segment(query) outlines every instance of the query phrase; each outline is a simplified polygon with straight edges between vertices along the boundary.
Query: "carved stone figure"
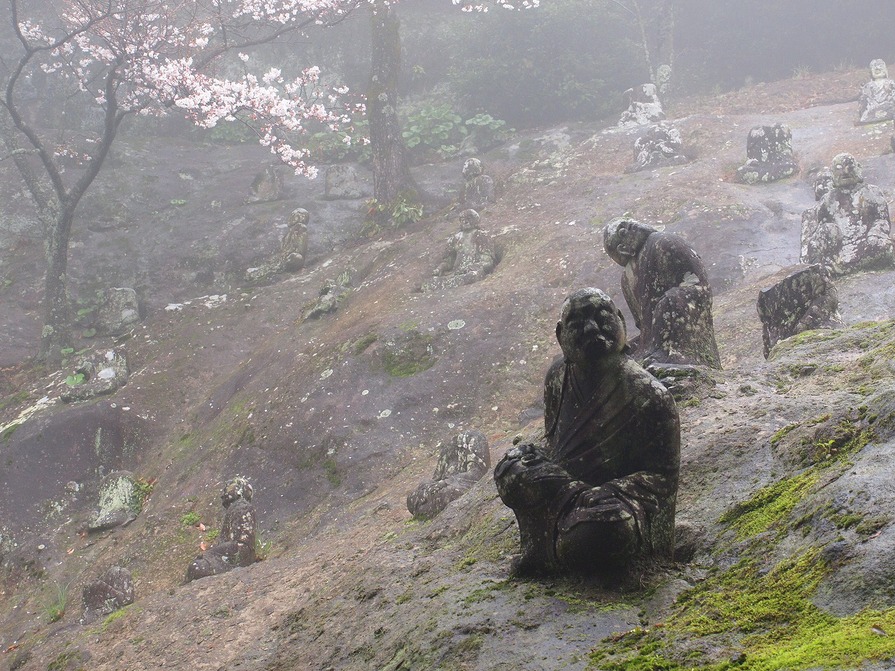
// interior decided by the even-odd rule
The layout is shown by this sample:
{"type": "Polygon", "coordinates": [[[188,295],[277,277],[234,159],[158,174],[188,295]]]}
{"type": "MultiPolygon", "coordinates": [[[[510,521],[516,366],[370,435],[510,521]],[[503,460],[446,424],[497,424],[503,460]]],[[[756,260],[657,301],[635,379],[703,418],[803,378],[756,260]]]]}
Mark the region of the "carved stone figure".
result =
{"type": "Polygon", "coordinates": [[[449,239],[448,248],[441,263],[434,272],[434,278],[423,285],[423,291],[432,291],[471,284],[480,280],[492,271],[497,262],[496,250],[490,236],[480,228],[480,216],[474,209],[468,209],[460,213],[460,222],[461,230],[449,239]]]}
{"type": "Polygon", "coordinates": [[[859,99],[859,117],[858,124],[868,124],[895,119],[895,81],[889,78],[886,63],[881,59],[876,59],[870,62],[870,70],[871,80],[862,87],[859,99]]]}
{"type": "Polygon", "coordinates": [[[772,126],[757,126],[751,129],[747,138],[747,162],[736,171],[740,181],[749,184],[772,182],[792,175],[797,171],[798,166],[793,156],[792,145],[792,133],[789,127],[779,123],[772,126]]]}
{"type": "Polygon", "coordinates": [[[637,87],[629,89],[625,92],[625,99],[628,106],[621,116],[618,125],[623,128],[631,128],[651,124],[665,119],[666,117],[659,100],[657,88],[654,84],[648,83],[637,87]]]}
{"type": "Polygon", "coordinates": [[[480,431],[468,430],[458,434],[441,448],[438,461],[432,481],[421,483],[407,498],[407,508],[415,518],[431,519],[439,513],[452,501],[458,498],[482,477],[491,468],[490,451],[487,439],[480,431]]]}
{"type": "Polygon", "coordinates": [[[295,273],[304,266],[306,260],[308,248],[308,226],[310,215],[305,208],[297,208],[291,212],[288,222],[288,229],[281,242],[281,248],[279,256],[279,272],[295,273]]]}
{"type": "Polygon", "coordinates": [[[494,183],[492,178],[484,173],[484,166],[479,158],[469,158],[464,163],[462,170],[464,181],[462,203],[464,207],[481,211],[490,203],[494,202],[494,183]]]}
{"type": "Polygon", "coordinates": [[[683,144],[679,130],[671,122],[661,122],[653,125],[635,141],[634,150],[634,163],[625,170],[629,173],[636,172],[641,170],[685,163],[689,160],[683,153],[683,144]]]}
{"type": "Polygon", "coordinates": [[[694,364],[720,368],[720,359],[715,339],[712,315],[712,294],[704,264],[694,250],[680,237],[630,219],[619,218],[610,222],[604,229],[604,246],[608,255],[625,269],[622,278],[622,290],[640,333],[628,343],[636,359],[646,366],[653,364],[694,364]]]}
{"type": "Polygon", "coordinates": [[[222,504],[226,510],[221,530],[213,546],[195,558],[187,568],[186,582],[225,572],[237,567],[249,566],[256,561],[255,547],[256,535],[256,516],[255,509],[251,502],[253,493],[252,485],[244,477],[235,477],[224,486],[221,495],[222,504]]]}
{"type": "Polygon", "coordinates": [[[81,623],[88,623],[99,617],[106,616],[119,609],[134,602],[135,592],[132,575],[127,569],[117,566],[112,566],[96,580],[86,585],[82,593],[85,610],[81,623]]]}
{"type": "Polygon", "coordinates": [[[250,204],[275,201],[283,198],[283,185],[282,178],[274,166],[267,166],[257,175],[251,184],[249,194],[244,200],[244,204],[250,204]]]}
{"type": "Polygon", "coordinates": [[[834,157],[831,168],[831,184],[826,192],[816,184],[815,193],[822,193],[817,205],[802,214],[800,262],[811,264],[821,263],[836,277],[859,270],[889,267],[893,264],[893,245],[888,204],[884,195],[878,187],[864,184],[861,166],[851,154],[843,153],[834,157]]]}
{"type": "Polygon", "coordinates": [[[843,326],[838,310],[838,293],[829,274],[821,264],[815,264],[791,274],[776,284],[760,291],[757,303],[757,310],[763,326],[764,355],[766,359],[774,345],[780,341],[804,331],[823,328],[839,328],[843,326]]]}
{"type": "Polygon", "coordinates": [[[315,319],[332,312],[334,313],[351,292],[351,270],[345,270],[335,279],[327,279],[322,286],[317,300],[308,310],[305,315],[305,319],[315,319]]]}
{"type": "Polygon", "coordinates": [[[575,292],[565,300],[556,330],[562,353],[549,368],[545,382],[545,441],[541,447],[530,443],[511,448],[495,467],[495,480],[501,500],[515,512],[520,527],[521,557],[515,566],[518,573],[585,572],[612,572],[653,558],[670,558],[673,552],[675,506],[679,469],[680,429],[676,406],[669,392],[626,353],[625,320],[608,295],[597,289],[587,288],[575,292]]]}

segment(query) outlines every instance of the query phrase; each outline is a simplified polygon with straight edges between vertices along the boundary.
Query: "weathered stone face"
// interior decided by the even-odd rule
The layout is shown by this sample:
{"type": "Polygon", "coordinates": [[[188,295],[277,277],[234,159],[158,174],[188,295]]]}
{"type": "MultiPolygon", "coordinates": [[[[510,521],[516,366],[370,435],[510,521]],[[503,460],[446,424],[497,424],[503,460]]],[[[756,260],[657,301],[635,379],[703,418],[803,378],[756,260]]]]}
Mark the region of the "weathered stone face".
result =
{"type": "Polygon", "coordinates": [[[222,527],[214,545],[191,562],[187,570],[186,582],[222,573],[237,567],[249,566],[256,561],[255,547],[257,526],[255,509],[251,502],[253,491],[251,484],[244,477],[236,477],[227,483],[222,490],[221,498],[225,511],[222,527]]]}
{"type": "Polygon", "coordinates": [[[818,263],[795,272],[771,287],[761,290],[757,303],[757,310],[763,326],[764,355],[766,359],[774,345],[779,341],[807,330],[826,328],[839,328],[843,326],[838,311],[838,294],[832,280],[824,267],[818,263]]]}
{"type": "Polygon", "coordinates": [[[485,436],[480,431],[468,430],[458,434],[441,448],[438,461],[432,481],[422,483],[407,498],[407,508],[415,518],[431,519],[439,513],[452,501],[460,497],[464,493],[487,472],[491,465],[489,445],[485,436]]]}
{"type": "Polygon", "coordinates": [[[683,144],[679,130],[669,122],[661,122],[653,125],[634,142],[634,163],[625,170],[629,173],[649,169],[686,163],[688,159],[683,152],[683,144]]]}
{"type": "Polygon", "coordinates": [[[654,84],[648,83],[628,90],[624,93],[628,107],[621,117],[618,124],[621,128],[632,128],[659,122],[666,118],[659,99],[657,89],[654,84]]]}
{"type": "Polygon", "coordinates": [[[522,573],[584,572],[589,573],[623,570],[644,560],[671,556],[674,539],[674,514],[679,464],[680,434],[676,408],[668,390],[624,353],[624,322],[612,301],[600,290],[589,289],[574,293],[564,304],[557,333],[565,357],[555,360],[545,379],[545,440],[543,445],[526,444],[512,448],[496,466],[494,476],[501,500],[514,510],[520,527],[521,557],[515,569],[522,573]]]}
{"type": "Polygon", "coordinates": [[[622,291],[641,334],[628,343],[636,359],[644,365],[659,364],[694,364],[720,368],[720,360],[715,339],[712,315],[712,294],[704,264],[696,253],[682,238],[627,219],[615,219],[604,228],[604,249],[610,257],[626,269],[622,277],[622,291]]]}
{"type": "Polygon", "coordinates": [[[752,128],[747,138],[747,162],[737,170],[739,180],[748,184],[765,183],[775,181],[792,175],[797,171],[798,167],[793,156],[791,130],[786,126],[778,123],[772,126],[757,126],[752,128]]]}
{"type": "Polygon", "coordinates": [[[895,261],[888,204],[884,194],[875,186],[864,184],[860,164],[849,154],[839,154],[834,158],[830,171],[830,188],[823,193],[816,206],[803,212],[802,219],[800,261],[804,263],[824,265],[834,277],[865,269],[888,267],[895,261]]]}
{"type": "Polygon", "coordinates": [[[859,124],[868,124],[895,119],[895,81],[889,78],[885,62],[880,59],[874,59],[870,65],[870,72],[871,80],[862,87],[859,99],[859,124]]]}

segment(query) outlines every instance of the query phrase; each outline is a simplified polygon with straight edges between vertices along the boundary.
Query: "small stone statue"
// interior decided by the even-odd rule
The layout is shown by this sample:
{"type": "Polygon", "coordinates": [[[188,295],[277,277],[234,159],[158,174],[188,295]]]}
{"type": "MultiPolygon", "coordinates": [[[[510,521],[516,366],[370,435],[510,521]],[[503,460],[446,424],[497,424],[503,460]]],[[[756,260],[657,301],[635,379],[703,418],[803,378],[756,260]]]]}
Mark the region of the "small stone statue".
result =
{"type": "Polygon", "coordinates": [[[760,291],[757,303],[757,309],[763,326],[764,355],[766,359],[774,345],[779,341],[805,331],[823,328],[839,328],[843,326],[838,310],[838,293],[826,269],[820,264],[815,264],[791,274],[776,284],[760,291]]]}
{"type": "Polygon", "coordinates": [[[452,501],[460,497],[487,472],[491,465],[489,444],[485,435],[478,431],[468,430],[458,434],[449,442],[442,447],[432,481],[421,483],[407,498],[408,509],[415,518],[430,519],[436,516],[452,501]]]}
{"type": "Polygon", "coordinates": [[[84,586],[82,594],[85,609],[82,623],[89,623],[99,617],[106,616],[119,609],[134,602],[135,598],[135,590],[132,575],[127,569],[117,566],[112,566],[96,580],[84,586]]]}
{"type": "Polygon", "coordinates": [[[480,216],[474,209],[467,209],[459,214],[461,230],[449,239],[448,248],[441,263],[435,271],[433,279],[425,283],[422,288],[425,291],[432,291],[471,284],[482,279],[493,270],[497,262],[497,257],[493,242],[488,234],[480,228],[480,216]]]}
{"type": "Polygon", "coordinates": [[[322,286],[317,300],[306,312],[304,319],[316,319],[336,311],[341,304],[351,293],[351,270],[345,270],[334,279],[327,279],[322,286]]]}
{"type": "Polygon", "coordinates": [[[680,237],[630,219],[619,218],[610,222],[604,229],[604,248],[610,257],[625,268],[622,278],[622,291],[641,334],[628,343],[634,357],[644,365],[661,364],[703,365],[720,369],[720,359],[715,339],[712,315],[712,294],[704,264],[694,250],[680,237]]]}
{"type": "Polygon", "coordinates": [[[565,300],[555,332],[563,353],[549,368],[545,382],[545,442],[541,447],[530,443],[512,447],[496,466],[494,475],[500,499],[515,512],[520,528],[521,556],[515,567],[520,574],[567,572],[598,573],[627,569],[643,560],[673,556],[675,506],[679,467],[680,431],[677,410],[670,393],[626,353],[625,320],[608,295],[597,289],[587,288],[575,292],[565,300]]]}
{"type": "Polygon", "coordinates": [[[792,145],[792,133],[789,127],[779,123],[772,126],[756,126],[751,129],[747,138],[747,162],[736,170],[739,180],[747,184],[765,183],[779,180],[792,175],[797,171],[798,166],[793,156],[792,145]]]}
{"type": "Polygon", "coordinates": [[[237,476],[227,483],[221,493],[222,504],[226,510],[221,530],[214,545],[194,559],[188,567],[186,578],[186,582],[226,572],[236,567],[249,566],[255,562],[256,520],[255,508],[251,503],[253,492],[251,484],[244,478],[237,476]]]}
{"type": "Polygon", "coordinates": [[[658,96],[657,87],[650,82],[637,87],[629,89],[625,92],[625,99],[628,106],[621,116],[618,125],[622,128],[633,128],[658,122],[664,120],[666,117],[658,96]]]}
{"type": "Polygon", "coordinates": [[[876,59],[870,62],[870,70],[871,80],[862,87],[859,99],[859,117],[858,124],[868,124],[895,119],[895,81],[889,78],[886,63],[881,59],[876,59]]]}
{"type": "Polygon", "coordinates": [[[462,205],[467,208],[471,208],[480,211],[484,209],[488,204],[494,202],[494,183],[492,178],[484,173],[484,168],[481,160],[477,158],[469,158],[463,164],[462,173],[464,180],[462,199],[462,205]]]}
{"type": "Polygon", "coordinates": [[[287,231],[282,240],[278,266],[280,272],[293,273],[301,269],[305,264],[308,248],[308,226],[310,215],[305,208],[296,208],[289,216],[287,231]]]}
{"type": "Polygon", "coordinates": [[[642,170],[686,163],[689,159],[683,154],[683,144],[680,132],[672,123],[663,121],[653,125],[635,141],[634,150],[634,163],[625,170],[630,173],[642,170]]]}
{"type": "Polygon", "coordinates": [[[861,166],[851,154],[843,153],[833,158],[829,187],[815,182],[815,194],[821,194],[817,205],[803,213],[802,220],[800,261],[809,264],[820,263],[829,269],[832,275],[837,276],[866,269],[889,267],[893,264],[893,245],[888,204],[884,195],[878,187],[864,183],[861,166]]]}

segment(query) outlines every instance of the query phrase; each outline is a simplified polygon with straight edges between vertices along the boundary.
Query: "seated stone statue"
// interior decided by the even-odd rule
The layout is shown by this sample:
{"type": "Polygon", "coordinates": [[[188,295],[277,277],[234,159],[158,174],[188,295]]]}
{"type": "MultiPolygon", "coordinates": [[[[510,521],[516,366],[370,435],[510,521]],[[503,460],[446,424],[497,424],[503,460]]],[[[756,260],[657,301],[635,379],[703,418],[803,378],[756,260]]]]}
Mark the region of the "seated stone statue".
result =
{"type": "Polygon", "coordinates": [[[221,530],[213,546],[195,558],[187,568],[186,582],[226,572],[236,567],[249,566],[255,562],[256,520],[255,508],[251,503],[253,492],[251,484],[244,477],[236,477],[226,484],[221,494],[222,504],[226,510],[221,530]]]}
{"type": "Polygon", "coordinates": [[[634,163],[625,170],[630,173],[642,170],[686,163],[689,159],[683,152],[683,144],[680,132],[671,122],[660,122],[653,125],[636,139],[634,147],[634,163]]]}
{"type": "Polygon", "coordinates": [[[864,183],[861,166],[851,154],[843,153],[834,157],[831,168],[831,181],[829,187],[815,187],[815,193],[820,195],[817,205],[802,214],[800,262],[810,264],[821,263],[836,277],[860,270],[889,267],[893,264],[893,245],[888,205],[885,196],[878,187],[864,183]]]}
{"type": "Polygon", "coordinates": [[[772,126],[757,126],[751,129],[747,139],[747,162],[736,170],[739,180],[747,184],[765,183],[779,180],[792,175],[797,171],[798,167],[793,155],[792,146],[792,133],[789,127],[778,123],[772,126]]]}
{"type": "Polygon", "coordinates": [[[821,264],[815,264],[792,273],[776,284],[760,291],[757,303],[757,309],[763,326],[764,355],[766,359],[774,345],[779,341],[805,331],[823,328],[839,328],[843,326],[838,310],[838,292],[826,269],[821,264]]]}
{"type": "Polygon", "coordinates": [[[679,466],[680,433],[677,409],[669,392],[626,353],[625,320],[610,298],[600,290],[589,288],[575,292],[565,300],[556,330],[562,353],[549,368],[545,382],[545,445],[524,444],[511,448],[495,467],[495,480],[501,500],[514,511],[520,528],[521,556],[515,567],[519,574],[567,572],[595,573],[619,571],[650,559],[669,558],[673,555],[675,507],[679,466]]]}
{"type": "Polygon", "coordinates": [[[290,213],[287,230],[281,242],[279,251],[260,266],[246,269],[246,281],[253,283],[262,283],[281,273],[296,273],[306,264],[308,248],[308,226],[310,215],[305,208],[297,208],[290,213]]]}
{"type": "Polygon", "coordinates": [[[652,82],[627,90],[624,95],[628,107],[620,118],[618,126],[624,128],[632,128],[663,121],[666,117],[658,96],[657,88],[652,82]]]}
{"type": "Polygon", "coordinates": [[[497,262],[497,257],[493,242],[488,234],[480,228],[480,216],[474,209],[468,209],[460,213],[459,217],[461,230],[449,238],[448,247],[441,263],[434,272],[434,278],[425,283],[422,288],[425,292],[471,284],[482,279],[493,270],[497,262]]]}
{"type": "Polygon", "coordinates": [[[489,444],[485,435],[478,431],[468,430],[458,434],[441,448],[438,461],[432,481],[421,483],[407,498],[407,508],[415,518],[428,519],[435,517],[439,513],[452,501],[460,497],[487,472],[491,465],[489,444]]]}
{"type": "Polygon", "coordinates": [[[868,124],[895,119],[895,81],[889,78],[886,63],[881,59],[876,59],[870,62],[870,70],[871,80],[862,87],[859,99],[859,117],[858,124],[868,124]]]}
{"type": "Polygon", "coordinates": [[[490,203],[494,202],[494,183],[492,178],[484,173],[484,167],[481,160],[477,158],[469,158],[464,163],[462,170],[464,181],[462,197],[462,203],[464,207],[481,211],[490,203]]]}
{"type": "Polygon", "coordinates": [[[610,222],[604,229],[604,247],[610,257],[625,268],[622,278],[622,291],[641,334],[629,342],[634,357],[644,365],[661,364],[703,365],[720,369],[720,359],[715,339],[712,315],[712,292],[703,262],[693,249],[680,237],[630,219],[619,218],[610,222]]]}

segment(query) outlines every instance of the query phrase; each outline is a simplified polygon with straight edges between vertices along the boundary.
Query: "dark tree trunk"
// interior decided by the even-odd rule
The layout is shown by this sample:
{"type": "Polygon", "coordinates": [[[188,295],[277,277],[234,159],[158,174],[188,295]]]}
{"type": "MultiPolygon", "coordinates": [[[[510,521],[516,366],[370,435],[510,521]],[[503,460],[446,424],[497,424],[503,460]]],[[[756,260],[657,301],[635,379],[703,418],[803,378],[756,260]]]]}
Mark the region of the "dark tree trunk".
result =
{"type": "Polygon", "coordinates": [[[404,144],[397,112],[398,92],[398,81],[401,65],[401,47],[398,18],[391,4],[376,0],[372,5],[372,34],[371,75],[367,98],[367,109],[370,126],[374,188],[374,197],[379,207],[389,211],[399,196],[414,195],[416,190],[407,165],[404,144]]]}
{"type": "Polygon", "coordinates": [[[73,212],[63,209],[47,234],[46,248],[47,268],[44,287],[43,326],[38,357],[50,364],[59,364],[62,358],[61,350],[69,346],[71,341],[71,335],[67,281],[67,266],[69,239],[73,217],[73,212]]]}

